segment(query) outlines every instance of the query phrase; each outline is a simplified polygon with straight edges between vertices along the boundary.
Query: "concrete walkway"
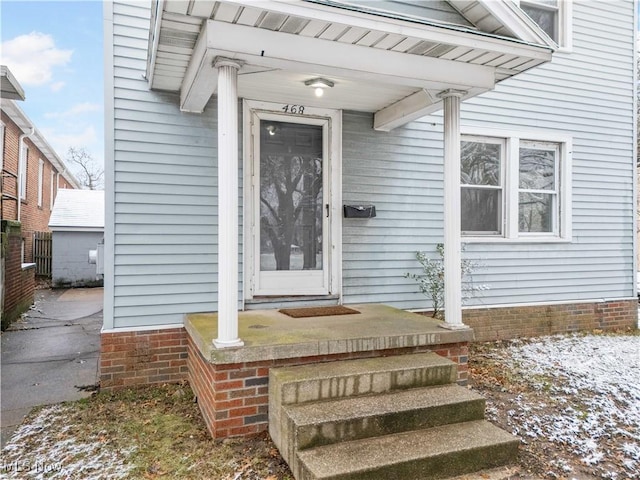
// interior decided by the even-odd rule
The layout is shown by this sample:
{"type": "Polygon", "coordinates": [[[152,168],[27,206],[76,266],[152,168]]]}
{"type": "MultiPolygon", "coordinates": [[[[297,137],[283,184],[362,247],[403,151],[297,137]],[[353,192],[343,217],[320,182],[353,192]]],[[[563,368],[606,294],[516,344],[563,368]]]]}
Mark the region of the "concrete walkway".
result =
{"type": "Polygon", "coordinates": [[[1,445],[3,448],[16,428],[33,407],[83,398],[92,394],[85,388],[96,385],[103,303],[103,288],[56,290],[37,290],[35,304],[24,318],[14,323],[1,337],[1,399],[0,403],[1,445]]]}

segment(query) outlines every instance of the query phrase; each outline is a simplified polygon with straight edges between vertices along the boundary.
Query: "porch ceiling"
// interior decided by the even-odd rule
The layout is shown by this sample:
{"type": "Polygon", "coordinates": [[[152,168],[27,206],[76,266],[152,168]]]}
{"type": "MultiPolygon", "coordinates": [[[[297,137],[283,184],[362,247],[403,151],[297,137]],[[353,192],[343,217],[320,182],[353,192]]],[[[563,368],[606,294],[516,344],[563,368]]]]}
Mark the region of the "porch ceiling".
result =
{"type": "Polygon", "coordinates": [[[550,60],[552,48],[546,38],[522,18],[516,6],[481,0],[452,0],[450,4],[469,20],[473,27],[439,23],[424,19],[400,17],[323,0],[290,2],[229,0],[221,1],[200,1],[159,0],[152,19],[148,76],[152,89],[181,92],[181,110],[201,112],[216,88],[216,73],[212,63],[216,55],[238,59],[243,65],[239,72],[238,92],[241,97],[277,102],[376,112],[376,129],[387,130],[442,108],[436,94],[447,89],[463,90],[465,99],[489,90],[498,82],[550,60]],[[317,99],[303,81],[316,76],[328,78],[336,84],[322,97],[317,99]]]}

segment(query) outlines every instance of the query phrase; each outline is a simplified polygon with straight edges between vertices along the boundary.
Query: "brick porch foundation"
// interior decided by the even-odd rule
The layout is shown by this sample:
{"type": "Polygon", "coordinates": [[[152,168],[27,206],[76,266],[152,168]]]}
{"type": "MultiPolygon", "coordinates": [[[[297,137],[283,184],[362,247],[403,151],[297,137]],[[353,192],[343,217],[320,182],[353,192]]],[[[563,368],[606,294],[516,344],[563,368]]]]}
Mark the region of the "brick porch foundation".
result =
{"type": "Polygon", "coordinates": [[[398,355],[432,351],[450,359],[458,364],[458,382],[466,385],[468,370],[467,364],[468,354],[468,343],[438,345],[433,348],[425,347],[394,349],[301,358],[230,364],[212,364],[205,359],[188,333],[188,348],[189,382],[197,397],[199,406],[209,431],[213,438],[221,438],[246,435],[268,430],[268,391],[269,369],[274,367],[291,366],[350,359],[398,355]]]}
{"type": "Polygon", "coordinates": [[[187,336],[184,328],[173,328],[130,332],[109,332],[101,334],[100,365],[100,388],[106,390],[135,385],[170,383],[176,383],[187,379],[187,336]]]}
{"type": "MultiPolygon", "coordinates": [[[[464,384],[467,379],[468,342],[464,342],[403,348],[392,348],[338,354],[235,363],[212,363],[203,356],[201,350],[184,328],[175,328],[132,332],[110,332],[102,334],[100,369],[101,388],[106,390],[134,385],[168,383],[188,380],[198,398],[198,402],[209,431],[214,438],[246,435],[267,430],[268,378],[270,368],[367,357],[406,354],[431,351],[450,359],[458,364],[458,382],[464,384]]],[[[599,329],[608,331],[632,329],[636,327],[638,303],[634,300],[609,302],[464,310],[463,321],[475,330],[475,341],[481,341],[599,329]]]]}

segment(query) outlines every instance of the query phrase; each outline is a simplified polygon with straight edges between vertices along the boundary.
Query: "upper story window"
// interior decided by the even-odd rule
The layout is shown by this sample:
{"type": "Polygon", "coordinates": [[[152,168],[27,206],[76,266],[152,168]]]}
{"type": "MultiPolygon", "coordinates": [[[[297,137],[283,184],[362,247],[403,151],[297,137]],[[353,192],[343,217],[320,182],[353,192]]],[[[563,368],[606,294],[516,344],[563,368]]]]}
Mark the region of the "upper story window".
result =
{"type": "Polygon", "coordinates": [[[533,133],[506,132],[502,135],[496,132],[485,132],[481,135],[463,135],[461,143],[461,227],[463,236],[480,239],[534,240],[546,241],[569,240],[571,235],[570,212],[571,138],[562,135],[533,133]]]}
{"type": "Polygon", "coordinates": [[[571,0],[520,0],[519,3],[521,9],[526,12],[529,17],[537,23],[539,27],[543,30],[563,49],[567,50],[571,48],[571,0]]]}

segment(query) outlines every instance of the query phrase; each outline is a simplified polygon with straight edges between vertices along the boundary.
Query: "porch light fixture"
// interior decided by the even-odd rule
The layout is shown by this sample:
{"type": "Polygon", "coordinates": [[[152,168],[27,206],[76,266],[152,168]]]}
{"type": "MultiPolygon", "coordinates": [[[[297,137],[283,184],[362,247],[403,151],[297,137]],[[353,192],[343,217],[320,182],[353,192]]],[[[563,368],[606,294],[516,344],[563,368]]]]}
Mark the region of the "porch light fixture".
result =
{"type": "Polygon", "coordinates": [[[324,93],[324,89],[328,88],[332,88],[334,86],[334,82],[323,78],[315,78],[304,81],[305,85],[310,87],[315,88],[315,95],[320,98],[324,93]]]}
{"type": "Polygon", "coordinates": [[[266,129],[270,136],[274,136],[277,132],[277,127],[273,125],[268,125],[266,128],[266,129]]]}

